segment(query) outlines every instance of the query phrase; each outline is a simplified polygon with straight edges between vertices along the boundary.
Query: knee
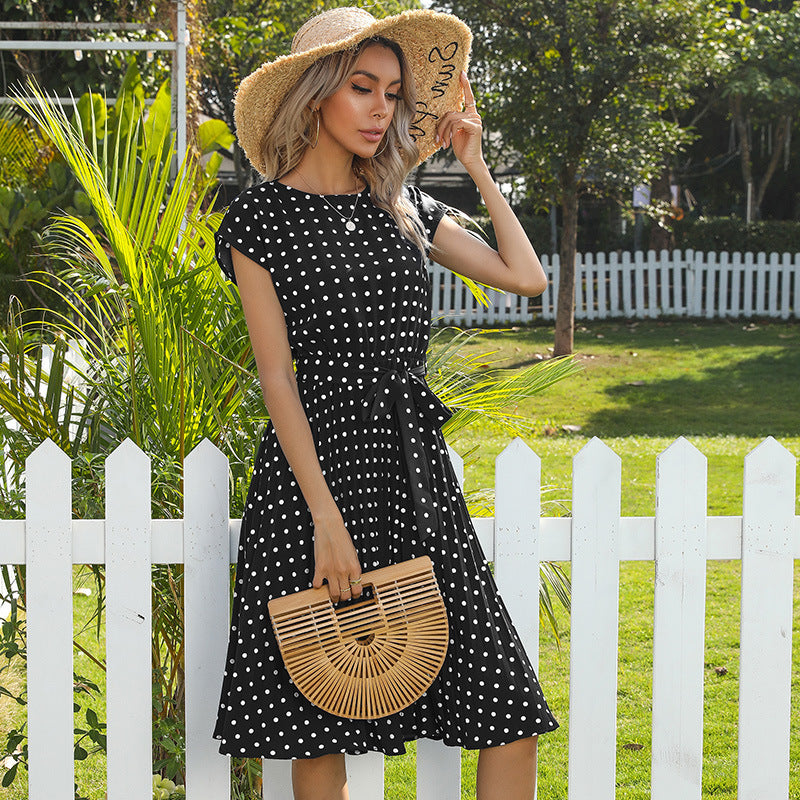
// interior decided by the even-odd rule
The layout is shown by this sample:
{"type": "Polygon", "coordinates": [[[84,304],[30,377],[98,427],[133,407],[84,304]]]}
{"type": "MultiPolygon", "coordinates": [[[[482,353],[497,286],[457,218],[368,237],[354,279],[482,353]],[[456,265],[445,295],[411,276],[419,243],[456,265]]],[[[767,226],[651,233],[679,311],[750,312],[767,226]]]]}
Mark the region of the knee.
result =
{"type": "Polygon", "coordinates": [[[345,765],[345,755],[340,753],[338,754],[328,754],[312,758],[293,760],[292,765],[293,772],[301,774],[305,776],[320,775],[324,775],[333,776],[346,774],[345,765]]]}
{"type": "Polygon", "coordinates": [[[313,758],[297,758],[292,761],[292,769],[301,772],[335,772],[339,771],[344,772],[344,753],[329,753],[326,755],[313,758]]]}

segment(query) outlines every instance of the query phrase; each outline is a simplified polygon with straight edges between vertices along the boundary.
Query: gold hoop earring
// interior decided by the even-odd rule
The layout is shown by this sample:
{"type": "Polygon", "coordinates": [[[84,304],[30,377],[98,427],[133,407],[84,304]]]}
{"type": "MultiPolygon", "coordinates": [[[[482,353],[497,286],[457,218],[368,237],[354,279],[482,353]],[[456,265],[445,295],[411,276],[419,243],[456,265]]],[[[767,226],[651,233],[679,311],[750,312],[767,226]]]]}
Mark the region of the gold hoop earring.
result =
{"type": "Polygon", "coordinates": [[[384,144],[383,148],[375,153],[371,157],[371,158],[375,158],[383,152],[386,148],[388,144],[388,136],[387,136],[384,142],[384,144]]]}
{"type": "Polygon", "coordinates": [[[320,117],[318,108],[312,111],[312,114],[316,116],[316,136],[313,144],[309,143],[311,148],[315,148],[318,144],[319,139],[320,117]]]}

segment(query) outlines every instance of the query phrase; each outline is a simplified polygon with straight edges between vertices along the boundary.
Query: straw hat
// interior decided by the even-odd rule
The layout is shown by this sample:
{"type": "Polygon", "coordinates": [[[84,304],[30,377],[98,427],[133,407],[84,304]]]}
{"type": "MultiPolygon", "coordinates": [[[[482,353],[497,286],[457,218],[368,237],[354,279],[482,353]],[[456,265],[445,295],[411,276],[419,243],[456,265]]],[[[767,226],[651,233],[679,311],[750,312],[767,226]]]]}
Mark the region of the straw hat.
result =
{"type": "Polygon", "coordinates": [[[466,24],[453,15],[427,10],[410,10],[378,20],[365,10],[353,7],[342,7],[326,11],[308,20],[294,35],[290,53],[264,64],[241,82],[235,98],[235,120],[238,139],[250,162],[263,175],[265,171],[262,149],[263,139],[284,97],[309,66],[327,54],[351,48],[371,36],[381,36],[394,41],[402,48],[415,79],[417,90],[417,112],[410,131],[420,151],[419,164],[441,146],[434,141],[436,121],[447,111],[461,109],[462,93],[459,74],[467,68],[472,35],[466,24]]]}

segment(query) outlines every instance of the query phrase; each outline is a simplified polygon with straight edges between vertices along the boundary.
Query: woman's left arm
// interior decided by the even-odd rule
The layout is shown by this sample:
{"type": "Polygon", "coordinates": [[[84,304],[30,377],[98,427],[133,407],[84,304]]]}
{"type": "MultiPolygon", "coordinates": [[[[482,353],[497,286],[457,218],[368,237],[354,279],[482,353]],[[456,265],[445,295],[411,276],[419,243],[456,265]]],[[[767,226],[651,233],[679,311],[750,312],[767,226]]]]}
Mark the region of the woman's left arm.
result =
{"type": "Polygon", "coordinates": [[[446,146],[450,145],[481,193],[493,225],[497,242],[497,251],[469,233],[449,217],[442,217],[432,240],[437,249],[430,254],[434,260],[466,277],[496,288],[531,297],[538,295],[546,288],[547,279],[538,257],[519,221],[493,180],[482,156],[481,143],[482,123],[466,73],[460,75],[466,106],[464,112],[449,112],[441,118],[437,127],[437,136],[446,146]]]}

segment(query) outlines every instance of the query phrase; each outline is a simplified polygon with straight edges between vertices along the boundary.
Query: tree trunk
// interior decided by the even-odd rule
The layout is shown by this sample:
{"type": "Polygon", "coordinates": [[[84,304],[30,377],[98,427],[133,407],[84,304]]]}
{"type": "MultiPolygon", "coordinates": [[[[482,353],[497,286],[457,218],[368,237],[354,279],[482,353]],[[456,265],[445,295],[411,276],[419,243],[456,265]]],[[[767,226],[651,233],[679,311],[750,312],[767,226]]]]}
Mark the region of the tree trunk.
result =
{"type": "Polygon", "coordinates": [[[760,217],[760,208],[763,202],[767,187],[773,176],[776,170],[784,149],[787,138],[790,133],[792,121],[791,116],[787,115],[783,115],[778,126],[778,131],[769,163],[763,178],[759,183],[758,189],[754,202],[754,213],[756,217],[760,217]]]}
{"type": "Polygon", "coordinates": [[[573,349],[575,280],[575,260],[577,244],[578,196],[576,187],[568,187],[562,201],[562,232],[560,252],[559,287],[557,305],[554,356],[570,355],[573,349]]]}
{"type": "Polygon", "coordinates": [[[746,201],[746,207],[749,199],[750,207],[745,209],[745,219],[753,219],[753,197],[752,192],[748,193],[748,187],[753,183],[751,142],[748,127],[748,122],[743,112],[741,95],[733,95],[731,107],[734,122],[739,138],[739,146],[743,181],[746,201]]]}
{"type": "MultiPolygon", "coordinates": [[[[658,252],[671,249],[673,245],[672,234],[670,225],[671,218],[662,220],[662,224],[651,224],[648,247],[649,249],[658,252]]],[[[671,203],[671,184],[669,167],[664,165],[660,174],[652,183],[651,194],[651,201],[659,200],[667,203],[671,203]]]]}

